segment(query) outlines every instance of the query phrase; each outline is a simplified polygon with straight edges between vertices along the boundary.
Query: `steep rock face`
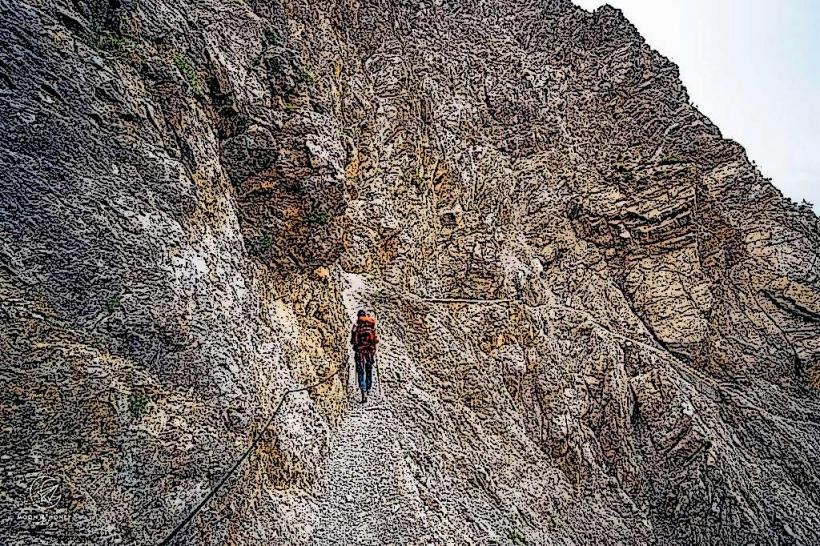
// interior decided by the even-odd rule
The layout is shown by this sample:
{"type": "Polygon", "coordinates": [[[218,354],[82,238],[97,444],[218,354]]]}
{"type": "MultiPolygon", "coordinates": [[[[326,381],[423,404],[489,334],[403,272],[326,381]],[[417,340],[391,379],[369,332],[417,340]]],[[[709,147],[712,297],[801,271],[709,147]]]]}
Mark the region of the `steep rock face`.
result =
{"type": "MultiPolygon", "coordinates": [[[[241,5],[214,10],[215,5],[67,3],[25,4],[3,3],[2,55],[4,120],[2,212],[3,286],[4,497],[3,525],[8,542],[136,543],[157,543],[222,476],[259,430],[287,387],[297,387],[333,372],[347,357],[338,275],[327,270],[342,249],[338,227],[309,220],[308,214],[322,212],[329,220],[344,210],[345,194],[338,140],[328,138],[334,127],[313,114],[284,116],[270,107],[271,92],[266,79],[249,77],[268,25],[241,5]],[[39,518],[28,489],[38,475],[60,479],[64,518],[39,518]],[[258,155],[265,144],[271,148],[255,170],[234,156],[240,148],[258,155]],[[265,187],[264,169],[281,171],[276,186],[265,187]],[[257,21],[237,45],[242,20],[257,21]],[[272,195],[266,202],[256,196],[265,191],[272,195]],[[211,32],[191,31],[198,25],[211,32]]],[[[302,399],[293,439],[284,432],[264,443],[265,472],[252,480],[273,492],[309,480],[330,422],[339,414],[342,391],[338,383],[327,385],[324,400],[302,399]]],[[[231,533],[228,527],[210,535],[218,543],[231,533]]]]}
{"type": "MultiPolygon", "coordinates": [[[[4,441],[2,518],[10,543],[159,542],[244,452],[288,388],[312,384],[348,363],[344,271],[364,275],[356,304],[375,310],[383,329],[381,366],[400,457],[417,525],[380,540],[449,542],[810,543],[819,540],[820,371],[820,228],[816,217],[784,200],[735,145],[690,105],[674,65],[650,49],[618,11],[605,7],[591,14],[563,1],[447,2],[163,2],[1,2],[0,100],[4,108],[2,247],[4,441]],[[31,485],[42,475],[60,477],[60,518],[31,505],[31,485]]],[[[180,537],[190,543],[324,542],[321,498],[336,430],[347,420],[345,382],[335,380],[287,399],[255,453],[180,537]]]]}

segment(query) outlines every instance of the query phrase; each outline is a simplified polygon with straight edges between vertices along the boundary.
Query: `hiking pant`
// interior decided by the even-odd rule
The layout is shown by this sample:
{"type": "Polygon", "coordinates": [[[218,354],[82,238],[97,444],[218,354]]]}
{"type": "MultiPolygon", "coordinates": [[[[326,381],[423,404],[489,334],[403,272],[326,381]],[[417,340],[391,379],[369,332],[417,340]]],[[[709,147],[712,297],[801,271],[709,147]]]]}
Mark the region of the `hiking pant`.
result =
{"type": "Polygon", "coordinates": [[[374,363],[374,352],[370,351],[355,351],[355,360],[358,383],[360,390],[365,391],[370,391],[372,384],[372,371],[374,363]]]}

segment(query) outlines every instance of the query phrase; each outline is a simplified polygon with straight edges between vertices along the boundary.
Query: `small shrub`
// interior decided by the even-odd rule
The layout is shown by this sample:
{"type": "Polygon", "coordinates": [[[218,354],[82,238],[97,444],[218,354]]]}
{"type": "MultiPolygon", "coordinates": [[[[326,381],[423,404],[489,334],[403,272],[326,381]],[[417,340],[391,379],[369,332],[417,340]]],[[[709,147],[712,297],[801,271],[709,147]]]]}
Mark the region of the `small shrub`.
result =
{"type": "Polygon", "coordinates": [[[527,546],[528,543],[525,537],[519,531],[515,529],[508,530],[508,538],[514,546],[527,546]]]}
{"type": "Polygon", "coordinates": [[[298,108],[297,106],[289,102],[288,102],[284,104],[284,109],[285,111],[290,113],[295,112],[298,108]]]}
{"type": "Polygon", "coordinates": [[[273,237],[269,234],[265,234],[259,238],[258,245],[261,251],[265,251],[270,249],[273,245],[273,237]]]}
{"type": "Polygon", "coordinates": [[[317,225],[325,225],[329,222],[330,218],[329,214],[325,212],[316,212],[312,213],[307,217],[307,221],[312,224],[317,225]]]}
{"type": "Polygon", "coordinates": [[[264,38],[267,45],[272,46],[277,46],[281,44],[282,40],[280,34],[274,29],[266,29],[263,33],[264,38]]]}
{"type": "Polygon", "coordinates": [[[313,86],[316,82],[316,78],[315,74],[311,71],[306,69],[302,71],[301,76],[302,81],[309,85],[313,86]]]}
{"type": "Polygon", "coordinates": [[[94,44],[97,49],[106,52],[121,52],[132,51],[136,48],[137,44],[129,39],[118,34],[110,32],[101,32],[94,37],[94,44]]]}
{"type": "Polygon", "coordinates": [[[685,163],[685,161],[677,157],[673,156],[663,156],[660,161],[659,164],[663,166],[667,165],[671,165],[685,163]]]}
{"type": "Polygon", "coordinates": [[[143,60],[142,44],[129,38],[113,32],[104,31],[97,33],[90,33],[87,37],[87,43],[102,55],[110,58],[114,58],[135,64],[143,60]]]}
{"type": "Polygon", "coordinates": [[[191,91],[196,96],[202,95],[203,86],[202,82],[190,58],[183,54],[176,53],[173,57],[173,64],[181,73],[188,83],[191,91]]]}
{"type": "Polygon", "coordinates": [[[109,313],[113,313],[116,310],[120,309],[122,305],[121,299],[121,295],[113,295],[106,300],[105,305],[106,309],[109,313]]]}
{"type": "Polygon", "coordinates": [[[243,115],[238,115],[234,121],[234,125],[237,131],[242,132],[248,129],[251,124],[249,119],[243,115]]]}
{"type": "Polygon", "coordinates": [[[142,415],[149,401],[149,399],[146,395],[142,394],[130,394],[128,400],[129,411],[131,415],[134,419],[139,419],[142,415]]]}

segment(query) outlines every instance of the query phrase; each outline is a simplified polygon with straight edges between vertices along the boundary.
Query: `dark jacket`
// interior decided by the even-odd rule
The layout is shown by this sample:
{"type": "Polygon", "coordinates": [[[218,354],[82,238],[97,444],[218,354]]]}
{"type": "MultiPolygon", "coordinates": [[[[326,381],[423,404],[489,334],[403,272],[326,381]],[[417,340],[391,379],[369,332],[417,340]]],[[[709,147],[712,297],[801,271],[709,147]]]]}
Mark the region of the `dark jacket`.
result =
{"type": "Polygon", "coordinates": [[[378,336],[376,332],[376,322],[375,318],[368,316],[363,317],[359,317],[351,332],[351,344],[356,352],[366,352],[370,353],[375,352],[378,341],[378,336]],[[370,343],[363,344],[358,338],[358,334],[360,326],[367,323],[372,324],[373,333],[372,338],[370,343]]]}

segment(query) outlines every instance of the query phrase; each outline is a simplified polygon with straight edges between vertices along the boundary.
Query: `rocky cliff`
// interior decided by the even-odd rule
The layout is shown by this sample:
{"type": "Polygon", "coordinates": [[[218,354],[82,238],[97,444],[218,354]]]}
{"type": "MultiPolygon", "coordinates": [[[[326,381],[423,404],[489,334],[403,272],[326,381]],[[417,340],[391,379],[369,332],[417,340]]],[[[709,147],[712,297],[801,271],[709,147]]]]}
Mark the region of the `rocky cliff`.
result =
{"type": "Polygon", "coordinates": [[[183,544],[652,544],[811,544],[820,541],[820,225],[812,212],[786,201],[734,143],[691,105],[674,64],[651,49],[619,11],[605,6],[591,14],[564,0],[107,0],[0,0],[0,167],[0,409],[2,416],[0,536],[5,544],[159,544],[190,514],[194,515],[169,542],[183,544]],[[380,320],[379,394],[368,408],[353,404],[347,338],[352,313],[364,306],[380,320]]]}

